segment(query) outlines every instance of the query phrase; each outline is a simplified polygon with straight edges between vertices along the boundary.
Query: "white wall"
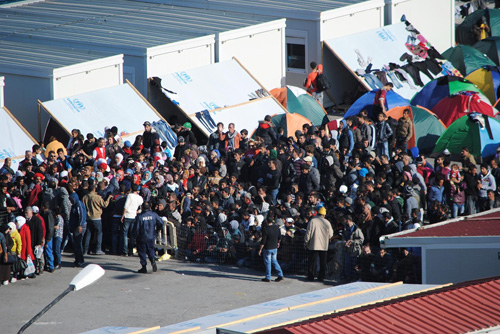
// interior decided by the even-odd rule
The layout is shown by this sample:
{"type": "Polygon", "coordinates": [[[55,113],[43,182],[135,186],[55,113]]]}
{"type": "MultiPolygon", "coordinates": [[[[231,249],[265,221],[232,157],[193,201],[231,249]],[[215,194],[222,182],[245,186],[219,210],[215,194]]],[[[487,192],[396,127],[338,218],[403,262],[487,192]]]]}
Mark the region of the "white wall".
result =
{"type": "Polygon", "coordinates": [[[195,47],[161,53],[148,55],[147,77],[150,78],[152,77],[196,67],[212,64],[214,61],[215,54],[213,41],[212,44],[206,45],[202,45],[195,47]]]}
{"type": "Polygon", "coordinates": [[[54,73],[54,84],[53,99],[61,98],[88,92],[121,84],[123,81],[123,65],[121,64],[110,64],[95,68],[83,68],[73,73],[58,75],[57,70],[54,73]]]}
{"type": "Polygon", "coordinates": [[[378,7],[376,8],[368,9],[357,12],[329,18],[322,18],[321,31],[321,41],[353,34],[380,27],[384,25],[384,14],[383,7],[378,7]]]}
{"type": "Polygon", "coordinates": [[[277,25],[272,23],[267,30],[259,29],[254,33],[252,31],[255,27],[222,33],[216,38],[216,61],[230,60],[234,57],[268,90],[284,85],[286,73],[285,62],[285,31],[284,20],[282,23],[277,25]]]}
{"type": "Polygon", "coordinates": [[[436,284],[457,283],[470,280],[500,275],[500,261],[499,256],[500,248],[500,244],[489,244],[481,245],[482,248],[466,248],[462,247],[454,249],[427,249],[425,257],[422,262],[425,267],[423,270],[423,284],[436,284]]]}
{"type": "Polygon", "coordinates": [[[454,16],[455,6],[455,0],[386,0],[386,25],[399,22],[403,14],[406,15],[406,19],[416,27],[438,51],[442,53],[447,49],[455,44],[455,14],[454,16]]]}

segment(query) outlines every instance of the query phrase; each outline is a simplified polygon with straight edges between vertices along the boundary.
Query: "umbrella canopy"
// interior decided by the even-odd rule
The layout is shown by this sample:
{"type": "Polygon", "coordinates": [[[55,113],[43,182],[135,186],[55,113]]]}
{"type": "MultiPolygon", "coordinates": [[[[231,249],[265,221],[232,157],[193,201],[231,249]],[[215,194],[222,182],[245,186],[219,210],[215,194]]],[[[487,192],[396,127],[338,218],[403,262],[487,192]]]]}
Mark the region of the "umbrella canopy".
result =
{"type": "Polygon", "coordinates": [[[457,119],[465,115],[473,113],[477,113],[489,116],[494,118],[499,112],[488,102],[486,97],[481,94],[474,92],[461,92],[452,96],[442,99],[432,110],[443,122],[448,127],[457,119]]]}
{"type": "Polygon", "coordinates": [[[324,108],[310,95],[303,89],[295,86],[288,86],[280,88],[276,88],[270,91],[270,93],[291,113],[296,113],[301,115],[308,119],[316,126],[320,126],[324,124],[327,114],[324,108]]]}
{"type": "Polygon", "coordinates": [[[481,52],[487,55],[497,66],[500,65],[500,55],[499,57],[500,49],[500,37],[489,37],[485,39],[474,44],[473,47],[480,51],[481,52]]]}
{"type": "MultiPolygon", "coordinates": [[[[366,93],[354,102],[354,103],[347,111],[344,116],[344,118],[356,115],[362,111],[366,109],[368,112],[369,117],[373,117],[372,112],[373,104],[377,90],[373,90],[366,93]]],[[[386,110],[389,111],[394,108],[398,107],[402,107],[409,106],[409,101],[401,96],[392,90],[387,92],[385,103],[386,110]]]]}
{"type": "Polygon", "coordinates": [[[495,119],[476,113],[461,117],[448,127],[448,129],[442,135],[437,142],[435,147],[434,152],[441,152],[447,149],[453,154],[459,155],[463,147],[467,146],[471,154],[476,158],[494,156],[500,140],[500,123],[495,119]]]}
{"type": "Polygon", "coordinates": [[[286,112],[288,113],[276,115],[272,117],[272,122],[276,128],[281,127],[285,130],[285,136],[287,137],[294,136],[297,130],[301,131],[304,124],[311,124],[311,121],[303,116],[297,113],[290,113],[286,112]]]}
{"type": "Polygon", "coordinates": [[[442,55],[452,63],[454,67],[460,71],[464,76],[484,66],[495,66],[495,64],[488,56],[484,54],[480,51],[471,46],[465,45],[457,45],[446,50],[442,55]]]}
{"type": "Polygon", "coordinates": [[[487,66],[476,70],[468,75],[466,78],[468,80],[475,84],[482,91],[492,104],[495,104],[500,97],[500,68],[495,66],[487,66]]]}
{"type": "Polygon", "coordinates": [[[390,110],[386,115],[398,120],[402,117],[403,111],[406,109],[410,109],[410,117],[413,122],[413,134],[408,143],[408,150],[416,146],[422,152],[431,152],[434,147],[436,142],[444,132],[446,128],[443,122],[434,113],[427,109],[420,106],[410,106],[408,107],[397,107],[390,110]]]}
{"type": "Polygon", "coordinates": [[[470,91],[481,92],[479,88],[469,81],[457,76],[444,76],[433,80],[426,84],[411,100],[411,105],[417,105],[431,110],[438,102],[445,98],[463,91],[470,91]]]}
{"type": "Polygon", "coordinates": [[[467,16],[464,20],[456,29],[456,42],[460,44],[473,45],[477,41],[473,30],[474,25],[484,16],[486,17],[488,25],[489,25],[491,30],[490,35],[493,36],[500,36],[500,9],[481,9],[483,10],[478,10],[467,16]]]}

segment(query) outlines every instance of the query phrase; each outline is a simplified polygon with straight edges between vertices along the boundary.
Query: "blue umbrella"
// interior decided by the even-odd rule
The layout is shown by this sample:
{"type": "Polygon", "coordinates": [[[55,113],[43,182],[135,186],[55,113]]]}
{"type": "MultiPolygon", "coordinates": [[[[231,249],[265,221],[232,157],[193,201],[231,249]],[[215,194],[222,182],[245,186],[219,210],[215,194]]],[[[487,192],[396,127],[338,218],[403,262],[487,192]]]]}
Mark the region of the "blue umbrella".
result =
{"type": "MultiPolygon", "coordinates": [[[[373,90],[366,93],[357,100],[354,103],[347,111],[343,117],[346,118],[356,115],[363,110],[367,110],[369,117],[373,117],[372,112],[373,104],[377,90],[373,90]]],[[[409,101],[398,94],[392,90],[387,92],[385,103],[386,110],[388,111],[396,107],[404,107],[410,105],[409,101]]]]}

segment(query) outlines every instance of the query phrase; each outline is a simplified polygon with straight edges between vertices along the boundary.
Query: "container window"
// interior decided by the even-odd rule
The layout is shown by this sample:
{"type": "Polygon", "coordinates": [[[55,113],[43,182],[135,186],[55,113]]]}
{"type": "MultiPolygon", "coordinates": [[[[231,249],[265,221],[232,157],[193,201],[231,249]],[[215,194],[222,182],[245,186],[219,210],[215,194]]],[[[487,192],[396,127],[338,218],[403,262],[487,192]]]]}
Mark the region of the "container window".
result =
{"type": "Polygon", "coordinates": [[[306,68],[305,45],[303,44],[287,43],[287,65],[288,69],[296,69],[305,70],[306,68]]]}

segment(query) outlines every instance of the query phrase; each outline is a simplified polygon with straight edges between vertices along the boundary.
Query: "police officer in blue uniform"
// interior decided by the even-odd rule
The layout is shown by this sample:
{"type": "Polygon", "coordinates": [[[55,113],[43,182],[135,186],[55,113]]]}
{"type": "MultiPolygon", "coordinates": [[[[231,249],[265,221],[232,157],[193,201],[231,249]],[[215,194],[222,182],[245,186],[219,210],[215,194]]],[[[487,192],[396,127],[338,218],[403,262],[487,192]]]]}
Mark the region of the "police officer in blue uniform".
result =
{"type": "Polygon", "coordinates": [[[146,269],[147,261],[146,256],[149,258],[154,272],[158,271],[155,261],[155,252],[154,243],[156,235],[156,228],[162,228],[163,222],[159,215],[152,211],[151,210],[151,205],[149,202],[145,202],[142,206],[142,213],[137,216],[133,228],[133,235],[136,239],[136,246],[139,256],[142,268],[138,270],[138,273],[147,273],[147,267],[146,269]]]}

